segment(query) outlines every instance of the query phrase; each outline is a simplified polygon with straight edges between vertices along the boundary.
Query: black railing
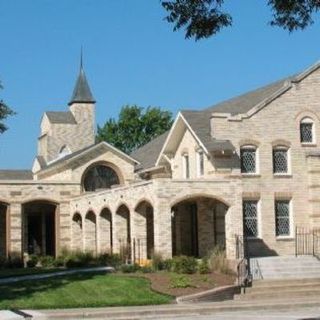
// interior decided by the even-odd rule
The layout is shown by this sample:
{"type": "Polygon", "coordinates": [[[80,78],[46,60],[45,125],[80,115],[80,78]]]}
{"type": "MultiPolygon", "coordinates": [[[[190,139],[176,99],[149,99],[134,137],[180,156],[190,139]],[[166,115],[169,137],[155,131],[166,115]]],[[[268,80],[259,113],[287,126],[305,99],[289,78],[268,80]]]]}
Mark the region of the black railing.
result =
{"type": "Polygon", "coordinates": [[[237,282],[239,287],[245,288],[251,285],[252,281],[252,279],[250,267],[250,261],[247,238],[241,235],[236,235],[235,237],[236,251],[236,257],[239,261],[240,260],[237,266],[237,282]]]}
{"type": "Polygon", "coordinates": [[[303,255],[312,255],[320,259],[320,229],[316,228],[313,229],[301,227],[296,227],[295,234],[295,254],[296,256],[303,255]]]}
{"type": "Polygon", "coordinates": [[[119,254],[121,259],[123,263],[128,264],[132,264],[136,263],[140,265],[145,263],[147,259],[147,251],[146,253],[147,248],[146,241],[145,239],[141,239],[133,238],[133,239],[129,241],[126,239],[118,239],[119,245],[119,254]]]}

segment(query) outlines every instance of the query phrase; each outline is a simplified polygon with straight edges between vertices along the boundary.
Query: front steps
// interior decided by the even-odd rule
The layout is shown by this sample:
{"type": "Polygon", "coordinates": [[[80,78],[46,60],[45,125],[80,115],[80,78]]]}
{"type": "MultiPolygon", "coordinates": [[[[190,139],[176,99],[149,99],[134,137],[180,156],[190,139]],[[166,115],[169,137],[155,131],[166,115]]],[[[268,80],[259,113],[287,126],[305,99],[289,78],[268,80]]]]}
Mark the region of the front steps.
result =
{"type": "Polygon", "coordinates": [[[254,302],[269,301],[274,301],[289,300],[295,301],[312,300],[315,298],[320,300],[320,278],[313,279],[309,278],[307,279],[297,279],[275,280],[257,280],[253,281],[252,287],[246,288],[244,293],[235,296],[234,299],[237,300],[254,302]]]}
{"type": "Polygon", "coordinates": [[[289,279],[301,279],[312,278],[310,279],[319,278],[320,280],[320,261],[316,258],[312,256],[275,256],[273,257],[251,258],[250,263],[251,273],[254,280],[259,280],[266,279],[264,280],[289,279]]]}
{"type": "Polygon", "coordinates": [[[280,301],[292,301],[293,305],[297,302],[302,303],[312,302],[311,301],[320,303],[320,262],[317,258],[310,256],[277,256],[275,257],[267,257],[250,259],[250,266],[253,279],[252,287],[246,288],[244,293],[235,296],[234,299],[237,301],[260,304],[267,301],[276,303],[280,301]]]}

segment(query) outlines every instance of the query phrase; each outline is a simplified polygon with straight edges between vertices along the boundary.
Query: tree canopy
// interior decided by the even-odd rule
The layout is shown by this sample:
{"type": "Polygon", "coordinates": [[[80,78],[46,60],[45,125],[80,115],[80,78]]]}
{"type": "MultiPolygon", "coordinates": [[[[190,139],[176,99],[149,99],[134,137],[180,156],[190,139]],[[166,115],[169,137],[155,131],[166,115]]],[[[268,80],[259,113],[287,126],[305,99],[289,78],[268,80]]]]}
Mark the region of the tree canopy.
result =
{"type": "MultiPolygon", "coordinates": [[[[174,25],[174,31],[185,28],[185,38],[193,38],[197,40],[215,35],[222,29],[232,25],[232,18],[230,14],[225,11],[223,7],[225,0],[176,0],[164,1],[160,0],[162,5],[169,14],[164,18],[174,25]]],[[[314,23],[313,15],[319,11],[320,7],[320,0],[265,0],[271,10],[272,18],[269,23],[273,26],[279,26],[291,32],[298,29],[304,29],[314,23]]],[[[263,1],[257,0],[263,5],[263,1]]]]}
{"type": "MultiPolygon", "coordinates": [[[[15,114],[15,112],[9,108],[9,107],[6,103],[1,100],[0,101],[0,133],[1,133],[5,132],[8,128],[3,121],[7,119],[7,117],[15,114]]],[[[0,89],[3,89],[1,82],[0,83],[0,89]]]]}
{"type": "Polygon", "coordinates": [[[171,111],[165,111],[158,107],[149,107],[145,109],[136,105],[126,105],[121,108],[118,120],[110,117],[102,127],[98,126],[97,134],[96,138],[98,142],[105,141],[111,144],[117,148],[128,154],[134,150],[145,144],[166,131],[170,128],[173,122],[171,111]]]}

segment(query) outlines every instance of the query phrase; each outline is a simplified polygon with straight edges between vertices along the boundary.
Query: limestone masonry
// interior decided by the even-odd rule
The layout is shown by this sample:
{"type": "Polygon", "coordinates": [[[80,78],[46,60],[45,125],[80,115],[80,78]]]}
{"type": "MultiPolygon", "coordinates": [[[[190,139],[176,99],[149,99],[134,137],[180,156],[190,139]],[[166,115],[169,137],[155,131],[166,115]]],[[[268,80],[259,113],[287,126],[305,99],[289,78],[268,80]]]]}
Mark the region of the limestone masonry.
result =
{"type": "Polygon", "coordinates": [[[105,142],[95,144],[95,102],[82,67],[68,108],[65,112],[45,112],[41,121],[37,155],[31,170],[0,170],[0,255],[6,257],[15,254],[27,258],[29,254],[58,255],[62,248],[100,253],[107,252],[119,253],[131,260],[151,258],[154,251],[165,257],[177,255],[205,256],[217,246],[225,248],[229,259],[239,258],[239,242],[246,238],[250,256],[279,255],[293,255],[295,251],[295,231],[297,227],[315,229],[320,227],[320,118],[320,62],[303,72],[200,111],[183,110],[179,112],[171,129],[141,148],[128,155],[105,142]]]}

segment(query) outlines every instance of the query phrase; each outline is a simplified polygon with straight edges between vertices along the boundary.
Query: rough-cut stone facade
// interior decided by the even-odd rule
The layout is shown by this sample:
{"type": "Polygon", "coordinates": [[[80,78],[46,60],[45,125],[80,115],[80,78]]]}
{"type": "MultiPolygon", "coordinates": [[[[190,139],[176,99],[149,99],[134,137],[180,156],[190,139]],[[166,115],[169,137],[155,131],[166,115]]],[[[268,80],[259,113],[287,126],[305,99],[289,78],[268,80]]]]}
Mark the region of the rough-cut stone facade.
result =
{"type": "MultiPolygon", "coordinates": [[[[34,251],[35,242],[42,254],[53,248],[55,255],[63,248],[96,252],[120,252],[130,259],[148,260],[154,251],[170,258],[173,254],[206,255],[218,245],[226,248],[228,258],[233,259],[237,257],[236,236],[243,236],[243,200],[257,200],[259,205],[257,222],[259,231],[256,237],[248,240],[249,250],[252,255],[280,254],[295,254],[295,227],[320,228],[320,183],[320,154],[318,146],[320,139],[320,63],[295,78],[289,80],[244,112],[219,113],[205,110],[204,123],[186,118],[179,114],[166,140],[153,158],[158,160],[148,167],[104,142],[94,145],[94,100],[71,103],[70,110],[73,118],[64,119],[61,115],[56,119],[46,115],[42,119],[38,157],[33,168],[33,179],[0,179],[0,255],[29,254],[34,251]],[[85,191],[83,182],[89,168],[94,168],[99,164],[112,168],[118,176],[119,184],[103,190],[85,191]],[[276,237],[275,200],[290,200],[290,235],[276,237]],[[242,174],[240,167],[240,148],[247,145],[255,146],[258,171],[254,174],[242,174]],[[273,147],[287,147],[289,171],[285,174],[273,174],[273,147]],[[314,143],[305,144],[300,142],[300,122],[306,117],[313,120],[314,143]],[[44,219],[41,210],[50,206],[54,208],[51,219],[44,219]],[[38,226],[29,226],[27,216],[42,219],[38,226]],[[58,155],[62,146],[68,146],[71,154],[58,155]],[[188,154],[189,178],[185,175],[186,165],[182,158],[188,154]],[[199,152],[203,152],[203,173],[199,168],[199,152]],[[55,228],[49,228],[48,221],[53,221],[55,228]],[[207,131],[210,137],[204,137],[207,131]],[[52,246],[47,245],[52,240],[52,246]]],[[[151,157],[146,153],[141,157],[151,157]]]]}

